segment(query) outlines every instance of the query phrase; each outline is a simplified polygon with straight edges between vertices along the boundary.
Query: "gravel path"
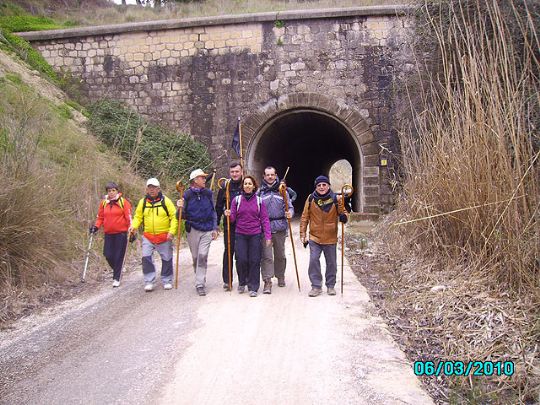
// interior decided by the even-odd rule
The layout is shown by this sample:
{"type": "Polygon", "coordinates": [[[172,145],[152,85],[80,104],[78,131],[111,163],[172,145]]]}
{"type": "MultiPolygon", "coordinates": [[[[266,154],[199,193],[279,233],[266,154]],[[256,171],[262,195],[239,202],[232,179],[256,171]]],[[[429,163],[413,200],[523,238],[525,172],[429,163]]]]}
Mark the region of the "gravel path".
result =
{"type": "Polygon", "coordinates": [[[181,282],[178,290],[143,293],[142,276],[138,271],[125,277],[119,290],[103,286],[92,296],[67,302],[53,311],[24,319],[14,331],[0,333],[0,404],[7,404],[106,404],[214,404],[293,404],[356,404],[369,403],[392,404],[431,404],[431,400],[412,373],[411,365],[389,336],[383,320],[377,316],[365,290],[346,266],[344,281],[346,294],[333,296],[308,297],[309,283],[307,272],[308,251],[298,243],[296,247],[302,292],[298,293],[290,243],[287,239],[289,259],[285,289],[275,286],[271,295],[250,296],[223,292],[219,266],[223,249],[221,239],[211,244],[206,298],[195,295],[189,254],[185,248],[181,252],[181,282]]]}

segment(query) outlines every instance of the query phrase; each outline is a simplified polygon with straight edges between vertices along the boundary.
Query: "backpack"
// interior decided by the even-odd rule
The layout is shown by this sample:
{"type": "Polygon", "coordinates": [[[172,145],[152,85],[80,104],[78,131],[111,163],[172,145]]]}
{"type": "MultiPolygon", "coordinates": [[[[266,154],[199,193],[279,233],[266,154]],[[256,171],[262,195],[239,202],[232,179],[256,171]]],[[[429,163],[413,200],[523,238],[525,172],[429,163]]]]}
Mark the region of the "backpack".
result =
{"type": "MultiPolygon", "coordinates": [[[[183,208],[185,210],[189,201],[193,199],[196,194],[191,190],[189,189],[185,192],[189,194],[187,194],[185,200],[185,204],[183,208]]],[[[212,206],[214,206],[214,204],[210,194],[206,193],[200,193],[204,196],[209,200],[212,206]]]]}
{"type": "MultiPolygon", "coordinates": [[[[162,196],[161,202],[161,206],[164,210],[167,216],[168,218],[169,216],[169,212],[167,207],[165,203],[165,199],[168,197],[162,196]]],[[[142,215],[142,224],[144,228],[144,211],[146,208],[146,197],[143,198],[142,215]]]]}
{"type": "MultiPolygon", "coordinates": [[[[257,201],[257,210],[258,214],[260,212],[260,208],[262,200],[262,198],[258,195],[256,195],[257,201]]],[[[240,206],[241,200],[241,194],[234,198],[237,200],[237,204],[236,209],[237,207],[237,213],[238,211],[240,206]]]]}
{"type": "MultiPolygon", "coordinates": [[[[337,211],[339,214],[339,207],[337,199],[337,195],[335,193],[334,196],[333,201],[337,211]]],[[[314,198],[313,199],[313,194],[310,193],[308,197],[309,202],[308,206],[308,210],[310,209],[311,203],[312,202],[314,198]]]]}
{"type": "MultiPolygon", "coordinates": [[[[117,200],[118,202],[118,204],[123,211],[124,208],[124,197],[122,196],[117,200]]],[[[104,208],[105,208],[107,204],[107,200],[105,198],[102,203],[103,207],[104,208]]]]}

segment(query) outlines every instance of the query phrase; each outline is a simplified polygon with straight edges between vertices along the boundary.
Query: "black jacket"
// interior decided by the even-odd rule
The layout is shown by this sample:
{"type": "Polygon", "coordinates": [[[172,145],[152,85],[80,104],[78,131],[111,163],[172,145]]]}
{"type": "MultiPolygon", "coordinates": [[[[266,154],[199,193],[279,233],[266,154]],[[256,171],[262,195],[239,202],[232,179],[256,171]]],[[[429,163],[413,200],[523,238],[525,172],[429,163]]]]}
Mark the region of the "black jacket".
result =
{"type": "MultiPolygon", "coordinates": [[[[226,201],[225,188],[219,190],[217,196],[215,208],[217,215],[217,225],[219,226],[221,219],[226,208],[226,201]]],[[[242,180],[235,182],[231,180],[229,189],[230,195],[230,202],[238,195],[241,193],[241,188],[242,180]]]]}

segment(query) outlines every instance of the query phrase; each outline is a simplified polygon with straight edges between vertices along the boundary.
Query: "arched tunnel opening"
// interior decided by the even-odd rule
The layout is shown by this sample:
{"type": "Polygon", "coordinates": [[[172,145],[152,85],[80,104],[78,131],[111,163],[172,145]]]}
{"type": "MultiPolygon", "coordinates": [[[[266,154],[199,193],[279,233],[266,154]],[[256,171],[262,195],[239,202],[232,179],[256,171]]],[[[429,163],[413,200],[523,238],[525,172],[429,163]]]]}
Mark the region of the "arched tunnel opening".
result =
{"type": "MultiPolygon", "coordinates": [[[[275,117],[259,130],[248,152],[248,172],[252,172],[258,179],[262,179],[263,170],[267,166],[274,166],[281,179],[289,166],[289,171],[286,179],[287,185],[293,188],[298,194],[294,207],[297,214],[301,213],[307,196],[314,191],[314,181],[317,176],[322,174],[328,176],[332,165],[340,160],[347,160],[352,167],[352,184],[355,190],[355,194],[352,199],[354,211],[360,211],[361,171],[361,158],[359,149],[352,134],[335,118],[324,113],[312,110],[292,110],[275,117]]],[[[339,193],[342,185],[332,185],[332,190],[339,193]]]]}

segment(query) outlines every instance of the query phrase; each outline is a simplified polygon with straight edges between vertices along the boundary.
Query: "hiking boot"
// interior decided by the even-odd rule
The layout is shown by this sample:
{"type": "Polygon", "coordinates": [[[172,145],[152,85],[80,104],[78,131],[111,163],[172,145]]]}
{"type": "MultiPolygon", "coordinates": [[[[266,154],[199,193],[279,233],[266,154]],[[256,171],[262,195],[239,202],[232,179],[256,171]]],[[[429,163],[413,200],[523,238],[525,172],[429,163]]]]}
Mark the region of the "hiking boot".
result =
{"type": "Polygon", "coordinates": [[[328,287],[327,290],[327,294],[330,295],[336,295],[336,290],[332,287],[328,287]]]}
{"type": "Polygon", "coordinates": [[[170,283],[165,283],[163,286],[164,290],[171,290],[172,288],[172,284],[170,283]]]}
{"type": "Polygon", "coordinates": [[[120,281],[116,280],[113,280],[112,287],[115,288],[120,286],[120,281]]]}
{"type": "Polygon", "coordinates": [[[245,286],[241,285],[239,285],[237,290],[239,294],[243,294],[245,291],[245,286]]]}
{"type": "Polygon", "coordinates": [[[256,291],[250,291],[249,296],[252,297],[257,297],[257,295],[258,295],[256,291]]]}
{"type": "Polygon", "coordinates": [[[228,284],[226,283],[224,283],[223,286],[224,291],[227,292],[231,291],[231,289],[230,289],[228,284]]]}
{"type": "Polygon", "coordinates": [[[149,283],[145,285],[144,289],[146,292],[150,292],[153,291],[153,287],[154,288],[152,283],[149,283]]]}
{"type": "Polygon", "coordinates": [[[272,286],[272,281],[270,280],[266,280],[264,281],[263,294],[271,294],[272,286]]]}
{"type": "Polygon", "coordinates": [[[322,293],[322,289],[320,288],[313,287],[309,293],[308,294],[309,297],[314,297],[318,296],[322,293]]]}
{"type": "Polygon", "coordinates": [[[278,287],[284,287],[286,286],[285,279],[283,278],[278,278],[278,287]]]}
{"type": "Polygon", "coordinates": [[[205,288],[201,286],[200,287],[196,287],[196,290],[199,296],[205,296],[206,294],[205,288]]]}

